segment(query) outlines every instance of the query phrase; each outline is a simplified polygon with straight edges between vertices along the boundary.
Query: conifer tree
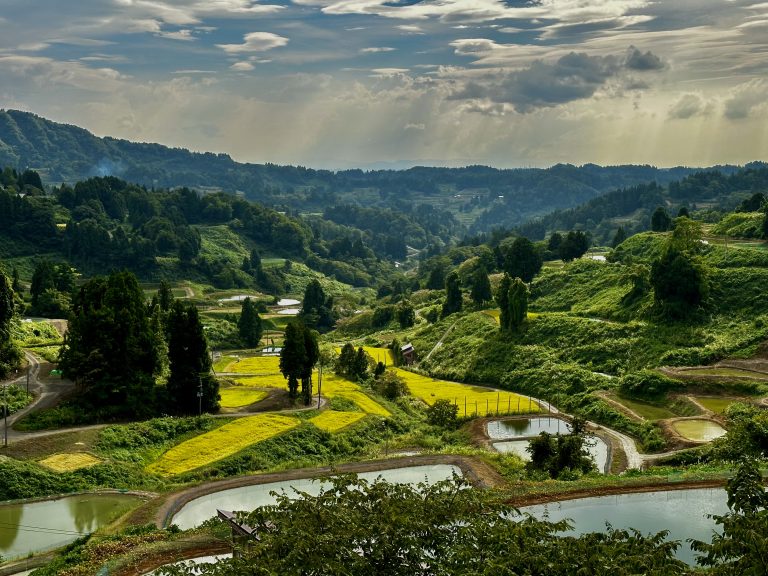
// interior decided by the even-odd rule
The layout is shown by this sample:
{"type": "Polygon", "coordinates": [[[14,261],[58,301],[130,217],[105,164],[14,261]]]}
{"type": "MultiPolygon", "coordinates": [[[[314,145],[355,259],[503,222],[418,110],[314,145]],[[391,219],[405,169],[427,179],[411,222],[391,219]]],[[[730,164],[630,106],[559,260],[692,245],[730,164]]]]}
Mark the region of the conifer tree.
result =
{"type": "Polygon", "coordinates": [[[500,329],[503,331],[509,330],[510,326],[509,294],[511,283],[511,278],[505,272],[496,294],[496,302],[500,310],[500,329]]]}
{"type": "Polygon", "coordinates": [[[483,306],[484,304],[492,299],[492,294],[490,282],[486,269],[481,265],[476,271],[473,278],[471,291],[470,294],[473,302],[479,307],[483,306]]]}
{"type": "Polygon", "coordinates": [[[441,313],[441,318],[444,318],[449,315],[462,310],[462,292],[461,294],[459,275],[455,272],[451,272],[446,278],[445,285],[446,295],[446,299],[443,305],[441,313]]]}
{"type": "Polygon", "coordinates": [[[509,290],[508,304],[509,308],[509,329],[514,330],[518,330],[526,318],[527,314],[528,294],[528,289],[526,284],[519,278],[515,278],[511,283],[509,290]]]}
{"type": "Polygon", "coordinates": [[[240,317],[238,321],[238,330],[240,338],[247,347],[257,347],[260,341],[263,331],[262,322],[257,310],[256,306],[250,298],[246,297],[242,304],[240,317]]]}
{"type": "Polygon", "coordinates": [[[167,384],[170,411],[189,415],[216,411],[219,406],[218,383],[211,373],[212,364],[204,331],[197,309],[193,304],[177,300],[171,306],[167,322],[169,335],[168,350],[170,373],[167,384]]]}

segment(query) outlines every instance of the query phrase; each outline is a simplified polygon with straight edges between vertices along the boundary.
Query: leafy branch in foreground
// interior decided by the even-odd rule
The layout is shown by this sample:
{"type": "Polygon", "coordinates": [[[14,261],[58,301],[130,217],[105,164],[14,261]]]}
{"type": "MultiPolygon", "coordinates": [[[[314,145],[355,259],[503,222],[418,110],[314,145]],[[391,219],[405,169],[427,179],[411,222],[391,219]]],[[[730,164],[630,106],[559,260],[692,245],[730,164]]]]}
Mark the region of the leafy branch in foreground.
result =
{"type": "Polygon", "coordinates": [[[687,566],[672,556],[680,543],[666,541],[664,532],[649,537],[636,532],[610,529],[606,532],[567,538],[559,534],[570,526],[564,521],[555,523],[538,520],[495,499],[489,493],[473,489],[459,477],[432,485],[421,484],[417,488],[380,481],[368,482],[347,476],[337,478],[318,495],[279,493],[275,505],[261,508],[243,517],[243,522],[255,529],[259,537],[242,556],[206,566],[164,568],[158,573],[168,575],[208,574],[215,575],[377,575],[381,576],[444,575],[574,575],[581,574],[620,576],[632,574],[669,575],[683,573],[687,566]]]}

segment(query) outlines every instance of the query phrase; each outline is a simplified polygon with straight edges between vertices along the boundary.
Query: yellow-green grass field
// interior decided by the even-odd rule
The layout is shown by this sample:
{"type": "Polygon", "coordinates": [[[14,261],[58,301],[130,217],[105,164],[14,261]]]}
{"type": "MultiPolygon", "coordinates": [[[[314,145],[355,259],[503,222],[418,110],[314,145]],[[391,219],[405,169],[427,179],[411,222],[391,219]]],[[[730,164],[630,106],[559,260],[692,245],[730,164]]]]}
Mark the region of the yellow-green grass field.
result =
{"type": "MultiPolygon", "coordinates": [[[[483,313],[491,317],[495,320],[497,324],[500,323],[500,309],[488,309],[483,311],[483,313]]],[[[541,314],[532,312],[528,312],[526,316],[528,320],[532,320],[538,317],[541,314]]]]}
{"type": "Polygon", "coordinates": [[[367,415],[361,412],[343,412],[331,410],[327,410],[309,420],[313,424],[318,428],[331,433],[336,432],[348,426],[357,422],[367,415]]]}
{"type": "Polygon", "coordinates": [[[435,379],[401,369],[397,369],[397,374],[407,385],[411,394],[419,398],[429,405],[440,399],[446,399],[459,406],[458,416],[462,416],[503,414],[512,413],[528,413],[541,411],[540,405],[528,397],[513,393],[494,390],[470,385],[435,379]]]}
{"type": "Polygon", "coordinates": [[[296,418],[272,413],[266,413],[253,416],[240,418],[211,431],[188,440],[172,448],[147,467],[147,471],[163,476],[174,476],[204,466],[232,455],[252,445],[291,430],[300,424],[300,420],[296,418]]]}
{"type": "MultiPolygon", "coordinates": [[[[332,373],[325,372],[323,376],[321,393],[324,397],[331,398],[335,396],[341,397],[351,400],[362,410],[367,413],[386,417],[390,416],[390,412],[363,392],[358,384],[332,373]]],[[[250,364],[264,372],[258,375],[239,377],[237,383],[244,386],[260,388],[287,388],[287,381],[279,371],[279,358],[261,357],[262,362],[250,364]],[[268,371],[269,363],[262,360],[273,361],[274,371],[268,371]]],[[[313,382],[316,392],[318,384],[318,376],[316,370],[313,376],[313,382]]],[[[253,359],[243,359],[240,363],[246,362],[253,359]]],[[[251,373],[250,369],[246,373],[251,373]]]]}
{"type": "MultiPolygon", "coordinates": [[[[392,350],[388,348],[375,347],[367,346],[363,346],[364,351],[376,362],[382,362],[388,366],[394,366],[395,360],[392,350]]],[[[341,352],[341,348],[337,347],[335,350],[337,354],[341,352]]],[[[359,347],[355,346],[356,351],[359,347]]]]}
{"type": "Polygon", "coordinates": [[[268,396],[267,391],[258,390],[242,386],[240,387],[220,388],[220,404],[222,408],[237,408],[247,406],[253,404],[262,400],[268,396]]]}
{"type": "Polygon", "coordinates": [[[679,415],[668,408],[663,406],[640,401],[627,399],[616,395],[610,397],[615,401],[625,406],[631,410],[636,414],[649,421],[653,421],[672,418],[679,415]]]}
{"type": "Polygon", "coordinates": [[[717,397],[697,396],[693,398],[708,410],[717,414],[723,414],[730,405],[739,401],[738,399],[734,398],[717,397]]]}
{"type": "Polygon", "coordinates": [[[87,453],[60,453],[54,454],[40,461],[40,464],[56,472],[69,472],[92,466],[100,463],[104,460],[87,453]]]}
{"type": "MultiPolygon", "coordinates": [[[[391,416],[390,412],[363,392],[358,384],[335,374],[324,373],[322,381],[322,387],[321,394],[327,398],[340,397],[353,401],[360,409],[367,413],[385,417],[391,416]]],[[[317,383],[317,377],[314,382],[317,383]]]]}
{"type": "Polygon", "coordinates": [[[279,362],[280,360],[278,356],[254,356],[234,360],[221,369],[216,371],[226,372],[230,372],[242,374],[280,374],[279,362]]]}

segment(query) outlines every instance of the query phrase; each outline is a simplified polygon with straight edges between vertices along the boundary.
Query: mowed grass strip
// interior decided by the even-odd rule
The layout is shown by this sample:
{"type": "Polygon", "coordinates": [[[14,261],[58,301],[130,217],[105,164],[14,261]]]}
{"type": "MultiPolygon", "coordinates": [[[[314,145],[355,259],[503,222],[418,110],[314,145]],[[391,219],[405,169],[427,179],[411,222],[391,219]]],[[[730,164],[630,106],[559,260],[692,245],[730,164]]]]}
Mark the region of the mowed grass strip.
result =
{"type": "Polygon", "coordinates": [[[313,425],[322,430],[332,433],[336,432],[366,417],[366,414],[361,412],[343,412],[331,410],[327,410],[309,420],[313,425]]]}
{"type": "Polygon", "coordinates": [[[231,388],[224,388],[220,389],[220,405],[224,408],[236,408],[250,405],[260,401],[267,397],[268,392],[245,387],[233,387],[231,388]]]}
{"type": "Polygon", "coordinates": [[[459,406],[458,416],[464,416],[518,413],[540,412],[541,408],[535,401],[531,401],[527,396],[453,382],[435,379],[401,369],[397,369],[397,374],[407,385],[411,394],[431,405],[438,399],[445,399],[459,406]]]}
{"type": "Polygon", "coordinates": [[[300,419],[272,413],[267,413],[239,419],[182,443],[172,448],[147,467],[147,471],[163,476],[174,476],[204,466],[232,455],[252,445],[291,430],[300,424],[300,419]]]}
{"type": "Polygon", "coordinates": [[[104,461],[97,457],[87,453],[61,453],[52,455],[40,461],[40,464],[56,472],[69,472],[92,466],[104,461]]]}

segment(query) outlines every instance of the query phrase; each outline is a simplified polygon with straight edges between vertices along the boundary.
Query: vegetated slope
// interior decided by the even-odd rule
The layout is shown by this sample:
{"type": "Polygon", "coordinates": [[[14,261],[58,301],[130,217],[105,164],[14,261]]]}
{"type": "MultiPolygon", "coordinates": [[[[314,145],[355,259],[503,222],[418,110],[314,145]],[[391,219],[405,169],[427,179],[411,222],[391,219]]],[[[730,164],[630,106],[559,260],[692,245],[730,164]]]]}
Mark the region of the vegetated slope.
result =
{"type": "MultiPolygon", "coordinates": [[[[734,170],[730,167],[696,172],[678,180],[670,180],[665,187],[658,181],[619,189],[590,200],[579,206],[565,210],[560,210],[530,221],[519,227],[519,233],[535,240],[543,239],[549,233],[560,230],[580,229],[590,232],[598,244],[607,244],[620,225],[628,235],[649,229],[652,212],[659,206],[666,208],[673,218],[681,207],[685,207],[700,219],[711,222],[719,220],[723,213],[734,209],[740,203],[756,193],[768,191],[768,165],[756,162],[747,165],[744,169],[734,170]]],[[[755,219],[733,214],[728,229],[740,226],[747,237],[756,237],[755,219]]]]}
{"type": "Polygon", "coordinates": [[[768,296],[762,288],[768,281],[768,253],[758,250],[701,244],[701,254],[710,284],[709,300],[703,310],[686,321],[671,322],[658,316],[653,306],[653,292],[648,282],[645,289],[629,297],[638,269],[651,264],[667,241],[667,234],[641,233],[624,242],[605,263],[582,258],[559,269],[547,268],[530,284],[529,318],[518,332],[502,333],[492,316],[481,312],[449,317],[435,324],[417,329],[410,339],[424,357],[440,337],[443,343],[419,366],[432,375],[477,384],[489,384],[551,400],[562,409],[571,410],[634,434],[648,446],[660,447],[658,434],[651,429],[637,428],[591,392],[615,387],[625,379],[659,366],[685,366],[709,364],[731,356],[750,357],[768,337],[768,296]]]}
{"type": "MultiPolygon", "coordinates": [[[[0,165],[36,168],[51,182],[72,182],[93,176],[114,175],[146,186],[163,187],[183,186],[212,188],[228,192],[242,191],[247,198],[272,206],[288,207],[305,212],[321,212],[328,206],[351,204],[395,209],[419,219],[421,205],[444,210],[466,226],[478,230],[517,225],[537,215],[572,207],[614,189],[651,181],[664,184],[692,173],[690,168],[659,169],[649,166],[622,166],[602,167],[592,164],[579,167],[560,164],[547,169],[523,169],[501,170],[480,166],[453,169],[419,167],[401,171],[385,170],[370,171],[350,170],[335,172],[292,166],[237,163],[226,154],[196,153],[183,149],[96,136],[78,127],[56,123],[26,112],[0,110],[0,165]]],[[[736,169],[724,166],[726,172],[736,169]]]]}

